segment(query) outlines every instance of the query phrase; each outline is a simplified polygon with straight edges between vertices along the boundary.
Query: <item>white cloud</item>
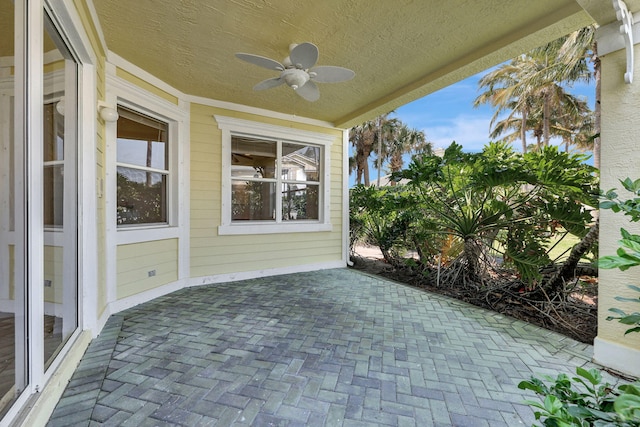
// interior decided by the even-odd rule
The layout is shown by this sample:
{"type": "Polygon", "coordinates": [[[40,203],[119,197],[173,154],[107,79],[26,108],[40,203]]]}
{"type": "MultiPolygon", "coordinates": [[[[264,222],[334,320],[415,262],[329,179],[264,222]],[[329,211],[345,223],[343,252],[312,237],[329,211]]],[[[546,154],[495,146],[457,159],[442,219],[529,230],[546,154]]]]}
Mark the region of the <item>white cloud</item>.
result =
{"type": "Polygon", "coordinates": [[[491,118],[490,116],[485,116],[461,114],[452,118],[442,119],[435,125],[422,127],[427,139],[433,143],[434,148],[439,147],[446,148],[454,141],[463,146],[465,151],[472,152],[481,151],[484,146],[489,143],[489,125],[491,118]]]}

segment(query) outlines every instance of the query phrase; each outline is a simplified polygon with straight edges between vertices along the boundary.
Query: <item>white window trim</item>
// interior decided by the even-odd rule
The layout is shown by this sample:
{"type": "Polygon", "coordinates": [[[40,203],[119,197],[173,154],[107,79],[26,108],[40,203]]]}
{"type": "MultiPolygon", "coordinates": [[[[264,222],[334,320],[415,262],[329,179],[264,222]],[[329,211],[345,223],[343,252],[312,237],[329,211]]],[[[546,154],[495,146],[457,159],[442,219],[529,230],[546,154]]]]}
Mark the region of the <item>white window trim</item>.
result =
{"type": "Polygon", "coordinates": [[[184,209],[186,201],[183,189],[185,180],[184,164],[188,148],[189,114],[188,110],[183,104],[177,105],[146,91],[135,85],[116,76],[114,67],[110,67],[112,72],[107,74],[107,103],[124,107],[159,120],[168,123],[169,155],[168,173],[169,177],[167,200],[167,223],[131,225],[118,227],[116,210],[117,200],[116,167],[117,123],[106,123],[107,156],[106,167],[107,221],[117,233],[116,245],[154,241],[181,237],[181,230],[184,225],[184,218],[187,213],[184,209]]]}
{"type": "Polygon", "coordinates": [[[247,120],[215,115],[214,117],[222,134],[222,182],[221,223],[217,230],[219,235],[271,234],[278,233],[307,232],[319,232],[332,231],[332,225],[330,221],[330,177],[331,169],[330,158],[331,146],[335,141],[335,137],[327,134],[256,122],[247,120]],[[250,223],[233,223],[231,217],[231,135],[241,135],[280,140],[297,143],[306,143],[321,146],[323,154],[322,172],[319,182],[321,189],[319,220],[311,222],[291,221],[276,223],[250,223]]]}

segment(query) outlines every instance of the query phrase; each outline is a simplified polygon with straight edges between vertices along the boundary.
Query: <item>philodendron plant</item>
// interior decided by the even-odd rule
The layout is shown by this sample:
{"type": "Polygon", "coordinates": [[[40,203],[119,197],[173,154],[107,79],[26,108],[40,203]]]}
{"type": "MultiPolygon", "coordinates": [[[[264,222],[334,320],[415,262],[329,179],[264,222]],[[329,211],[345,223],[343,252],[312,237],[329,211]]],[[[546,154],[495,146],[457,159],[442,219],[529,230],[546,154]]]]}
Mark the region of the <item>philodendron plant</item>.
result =
{"type": "MultiPolygon", "coordinates": [[[[623,271],[640,265],[640,235],[630,233],[625,229],[621,227],[621,235],[620,246],[615,255],[601,257],[598,264],[600,268],[607,269],[617,268],[623,271]]],[[[633,181],[629,178],[621,181],[622,186],[636,197],[622,201],[618,197],[617,193],[613,190],[608,191],[604,196],[605,200],[601,202],[600,207],[604,209],[610,209],[615,212],[621,212],[630,217],[632,222],[636,222],[640,221],[640,179],[633,181]]],[[[609,311],[615,314],[606,318],[609,320],[618,320],[620,323],[631,326],[626,331],[624,335],[635,332],[640,332],[640,312],[636,312],[628,313],[618,308],[610,308],[609,311]]],[[[640,303],[640,287],[632,284],[627,286],[632,290],[638,292],[638,298],[631,298],[618,296],[615,299],[622,302],[627,302],[640,303]]]]}
{"type": "MultiPolygon", "coordinates": [[[[571,377],[561,373],[555,378],[545,377],[548,383],[537,378],[521,382],[518,387],[525,390],[531,390],[543,398],[543,402],[526,401],[534,410],[536,420],[542,421],[542,425],[550,427],[623,426],[640,426],[640,381],[616,387],[603,382],[599,371],[595,369],[587,370],[579,367],[576,371],[577,376],[571,377]]],[[[622,227],[620,245],[615,255],[600,257],[598,264],[600,268],[626,270],[640,265],[640,235],[630,233],[622,227]]],[[[628,178],[620,182],[626,190],[634,194],[634,198],[621,201],[615,191],[611,190],[604,195],[600,207],[623,213],[631,218],[632,222],[640,221],[640,179],[633,181],[628,178]]],[[[615,320],[630,326],[624,334],[640,332],[640,312],[628,313],[618,308],[609,308],[613,314],[606,320],[615,320]]],[[[614,298],[618,301],[640,303],[640,298],[619,297],[614,298]]],[[[640,286],[630,285],[628,287],[640,294],[640,286]]]]}

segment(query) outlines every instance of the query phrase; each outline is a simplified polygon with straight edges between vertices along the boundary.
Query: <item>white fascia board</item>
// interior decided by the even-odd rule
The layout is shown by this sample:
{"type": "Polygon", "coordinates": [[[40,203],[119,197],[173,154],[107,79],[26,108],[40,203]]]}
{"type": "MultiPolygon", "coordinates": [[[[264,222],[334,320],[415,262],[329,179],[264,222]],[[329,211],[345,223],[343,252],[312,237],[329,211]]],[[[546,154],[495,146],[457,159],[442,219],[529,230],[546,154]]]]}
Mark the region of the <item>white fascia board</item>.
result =
{"type": "MultiPolygon", "coordinates": [[[[620,29],[621,24],[618,20],[606,25],[598,28],[596,32],[596,38],[598,45],[597,50],[600,57],[619,50],[625,49],[625,43],[624,36],[621,34],[620,29]]],[[[632,14],[634,23],[632,29],[632,34],[634,42],[634,45],[640,43],[640,12],[632,14]]]]}

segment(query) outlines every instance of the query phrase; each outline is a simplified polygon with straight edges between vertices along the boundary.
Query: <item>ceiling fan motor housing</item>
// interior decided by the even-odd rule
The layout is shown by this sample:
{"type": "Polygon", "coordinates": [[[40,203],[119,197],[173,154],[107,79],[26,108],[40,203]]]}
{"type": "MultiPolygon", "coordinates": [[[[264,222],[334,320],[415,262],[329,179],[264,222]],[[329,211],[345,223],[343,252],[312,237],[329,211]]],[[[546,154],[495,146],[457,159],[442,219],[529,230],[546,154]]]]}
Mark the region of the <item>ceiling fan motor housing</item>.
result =
{"type": "Polygon", "coordinates": [[[310,78],[309,74],[304,70],[296,68],[288,68],[282,72],[281,76],[289,86],[295,90],[307,83],[310,78]]]}

